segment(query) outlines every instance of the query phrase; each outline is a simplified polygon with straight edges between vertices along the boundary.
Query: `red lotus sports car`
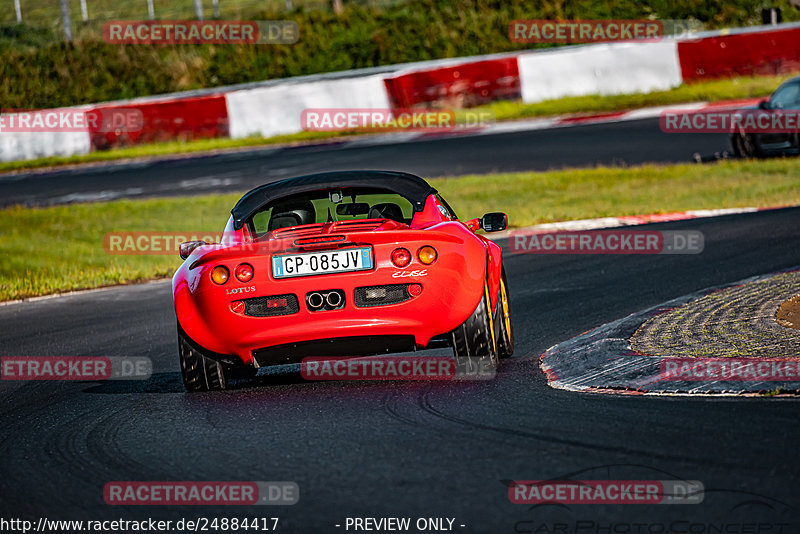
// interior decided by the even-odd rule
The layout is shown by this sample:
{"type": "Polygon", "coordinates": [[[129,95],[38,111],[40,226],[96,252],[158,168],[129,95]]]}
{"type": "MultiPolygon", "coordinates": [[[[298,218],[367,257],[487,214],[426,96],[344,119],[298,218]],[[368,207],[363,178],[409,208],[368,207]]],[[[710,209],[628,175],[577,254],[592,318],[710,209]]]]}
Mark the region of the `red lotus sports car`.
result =
{"type": "Polygon", "coordinates": [[[188,391],[225,389],[229,377],[254,375],[259,367],[300,361],[305,357],[330,356],[372,356],[383,353],[450,347],[454,350],[456,375],[468,376],[471,370],[494,370],[498,359],[512,355],[514,340],[501,248],[476,231],[503,231],[508,224],[504,213],[491,213],[463,223],[437,191],[421,178],[407,173],[375,171],[346,171],[306,175],[260,186],[245,194],[233,208],[220,243],[186,242],[179,247],[184,262],[173,277],[174,304],[178,322],[178,344],[183,381],[188,391]]]}

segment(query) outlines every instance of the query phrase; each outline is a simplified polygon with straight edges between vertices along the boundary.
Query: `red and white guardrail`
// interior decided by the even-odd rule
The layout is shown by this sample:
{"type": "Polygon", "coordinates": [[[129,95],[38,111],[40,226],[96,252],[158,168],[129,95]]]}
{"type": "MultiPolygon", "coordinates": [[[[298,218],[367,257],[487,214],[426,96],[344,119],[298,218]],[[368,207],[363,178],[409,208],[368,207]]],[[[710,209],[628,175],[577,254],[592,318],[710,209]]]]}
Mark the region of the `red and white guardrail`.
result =
{"type": "Polygon", "coordinates": [[[702,33],[687,39],[666,39],[656,42],[624,42],[591,44],[487,56],[435,61],[305,77],[211,89],[189,94],[175,94],[68,108],[89,112],[138,111],[135,127],[112,128],[88,124],[78,129],[49,128],[9,129],[7,112],[0,115],[0,162],[79,154],[114,147],[173,140],[224,137],[272,136],[302,131],[302,111],[311,108],[390,109],[436,105],[452,109],[468,107],[498,99],[519,98],[526,102],[593,94],[617,94],[663,90],[691,81],[740,75],[771,74],[800,70],[800,22],[780,25],[702,33]]]}

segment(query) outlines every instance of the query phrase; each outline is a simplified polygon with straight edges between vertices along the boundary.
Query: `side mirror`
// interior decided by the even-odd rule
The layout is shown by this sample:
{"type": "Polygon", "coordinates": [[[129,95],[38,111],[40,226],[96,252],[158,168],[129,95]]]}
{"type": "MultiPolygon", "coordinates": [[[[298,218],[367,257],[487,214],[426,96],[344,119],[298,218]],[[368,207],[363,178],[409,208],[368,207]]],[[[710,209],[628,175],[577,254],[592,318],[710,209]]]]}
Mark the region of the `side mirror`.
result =
{"type": "Polygon", "coordinates": [[[480,228],[487,232],[504,231],[508,226],[508,219],[506,214],[501,212],[492,212],[484,215],[480,220],[480,228]]]}
{"type": "Polygon", "coordinates": [[[179,254],[182,260],[186,260],[192,252],[192,251],[198,247],[207,244],[203,241],[188,241],[180,243],[179,248],[179,254]]]}
{"type": "Polygon", "coordinates": [[[761,100],[758,105],[758,108],[762,110],[767,110],[771,109],[770,106],[769,101],[765,99],[766,100],[761,100]]]}

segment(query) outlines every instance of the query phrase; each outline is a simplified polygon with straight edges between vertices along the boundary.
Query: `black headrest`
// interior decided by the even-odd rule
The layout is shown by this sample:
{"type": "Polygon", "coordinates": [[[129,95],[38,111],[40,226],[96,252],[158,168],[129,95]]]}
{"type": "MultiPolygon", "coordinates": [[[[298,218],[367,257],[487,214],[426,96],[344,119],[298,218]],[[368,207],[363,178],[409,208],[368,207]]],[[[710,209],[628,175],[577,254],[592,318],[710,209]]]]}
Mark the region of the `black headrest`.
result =
{"type": "Polygon", "coordinates": [[[402,210],[397,204],[391,203],[383,203],[372,206],[367,217],[373,219],[390,219],[399,222],[404,222],[402,210]]]}
{"type": "Polygon", "coordinates": [[[308,200],[298,200],[284,203],[277,206],[273,207],[269,225],[269,231],[287,227],[314,223],[316,218],[313,203],[308,200]]]}

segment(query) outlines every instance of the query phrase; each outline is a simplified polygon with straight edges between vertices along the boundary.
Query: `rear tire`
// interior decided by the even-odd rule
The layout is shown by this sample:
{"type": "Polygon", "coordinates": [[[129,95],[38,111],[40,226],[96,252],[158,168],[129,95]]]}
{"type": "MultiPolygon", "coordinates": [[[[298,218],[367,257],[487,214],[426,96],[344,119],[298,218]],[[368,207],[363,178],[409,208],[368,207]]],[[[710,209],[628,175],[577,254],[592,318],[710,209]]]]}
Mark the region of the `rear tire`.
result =
{"type": "Polygon", "coordinates": [[[190,392],[220,390],[226,389],[227,383],[226,369],[223,364],[203,354],[197,345],[190,342],[188,336],[178,327],[178,341],[181,370],[185,388],[190,392]]]}
{"type": "Polygon", "coordinates": [[[485,284],[483,295],[476,309],[466,321],[452,332],[452,342],[456,367],[456,378],[490,378],[494,376],[498,361],[497,348],[488,290],[488,285],[485,284]]]}
{"type": "Polygon", "coordinates": [[[734,153],[737,157],[749,159],[759,157],[761,154],[753,135],[737,133],[732,138],[732,144],[734,153]]]}
{"type": "Polygon", "coordinates": [[[497,346],[498,358],[508,358],[512,356],[514,351],[514,337],[512,320],[509,300],[508,295],[508,287],[504,268],[501,272],[501,277],[499,291],[497,316],[499,325],[495,328],[499,331],[497,346]]]}

